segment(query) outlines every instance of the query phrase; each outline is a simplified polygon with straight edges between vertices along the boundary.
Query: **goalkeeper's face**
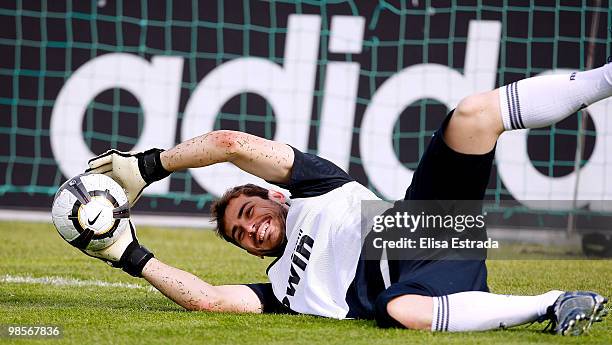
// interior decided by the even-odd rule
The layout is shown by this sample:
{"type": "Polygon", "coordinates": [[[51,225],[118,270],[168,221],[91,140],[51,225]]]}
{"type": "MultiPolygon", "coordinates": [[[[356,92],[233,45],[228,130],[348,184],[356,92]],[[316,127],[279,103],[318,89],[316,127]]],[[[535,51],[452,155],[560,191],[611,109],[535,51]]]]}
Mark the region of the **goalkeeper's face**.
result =
{"type": "Polygon", "coordinates": [[[285,199],[284,194],[270,190],[268,199],[264,199],[258,196],[251,196],[241,195],[232,199],[228,204],[225,211],[224,222],[225,223],[224,230],[227,236],[240,246],[252,254],[258,256],[265,256],[277,252],[284,243],[286,218],[289,207],[285,204],[285,199]]]}

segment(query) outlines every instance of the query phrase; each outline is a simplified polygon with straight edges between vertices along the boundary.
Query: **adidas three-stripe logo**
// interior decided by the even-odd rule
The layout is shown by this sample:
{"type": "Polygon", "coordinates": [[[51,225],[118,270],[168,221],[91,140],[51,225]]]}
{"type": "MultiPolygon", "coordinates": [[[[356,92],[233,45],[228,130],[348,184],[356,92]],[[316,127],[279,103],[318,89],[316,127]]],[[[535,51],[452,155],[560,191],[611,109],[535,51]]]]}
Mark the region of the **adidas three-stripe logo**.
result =
{"type": "Polygon", "coordinates": [[[506,94],[508,111],[511,123],[512,129],[524,129],[525,127],[522,118],[520,103],[518,93],[518,82],[514,82],[505,87],[506,94]]]}
{"type": "Polygon", "coordinates": [[[448,331],[449,323],[449,307],[448,296],[444,296],[436,297],[438,304],[438,310],[436,319],[436,323],[435,330],[438,331],[448,331]]]}

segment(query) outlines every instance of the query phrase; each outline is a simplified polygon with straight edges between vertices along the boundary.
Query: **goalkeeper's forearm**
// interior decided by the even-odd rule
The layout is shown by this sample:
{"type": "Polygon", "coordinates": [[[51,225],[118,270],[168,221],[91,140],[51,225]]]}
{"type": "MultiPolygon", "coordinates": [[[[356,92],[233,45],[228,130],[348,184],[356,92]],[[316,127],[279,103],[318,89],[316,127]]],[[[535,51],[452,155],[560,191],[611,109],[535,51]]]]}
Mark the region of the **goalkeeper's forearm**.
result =
{"type": "Polygon", "coordinates": [[[262,305],[258,298],[251,289],[244,285],[236,285],[214,286],[205,282],[199,278],[192,274],[170,266],[154,258],[147,263],[142,272],[142,276],[152,285],[171,300],[188,310],[195,311],[205,310],[206,311],[225,312],[258,313],[262,313],[262,305]]]}
{"type": "Polygon", "coordinates": [[[241,132],[225,130],[218,130],[187,140],[168,150],[161,153],[160,158],[163,168],[169,172],[193,168],[203,167],[222,162],[230,162],[245,171],[269,181],[278,182],[284,182],[288,181],[294,157],[293,150],[288,145],[241,132]]]}
{"type": "Polygon", "coordinates": [[[177,171],[192,168],[203,167],[217,163],[229,161],[230,157],[235,154],[236,149],[234,144],[235,136],[234,132],[221,130],[215,131],[187,140],[164,152],[160,156],[163,167],[169,171],[177,171]]]}
{"type": "Polygon", "coordinates": [[[162,293],[176,303],[189,310],[213,310],[217,301],[217,297],[215,291],[215,287],[203,281],[194,275],[167,265],[156,259],[151,259],[144,268],[141,275],[152,285],[162,293]]]}

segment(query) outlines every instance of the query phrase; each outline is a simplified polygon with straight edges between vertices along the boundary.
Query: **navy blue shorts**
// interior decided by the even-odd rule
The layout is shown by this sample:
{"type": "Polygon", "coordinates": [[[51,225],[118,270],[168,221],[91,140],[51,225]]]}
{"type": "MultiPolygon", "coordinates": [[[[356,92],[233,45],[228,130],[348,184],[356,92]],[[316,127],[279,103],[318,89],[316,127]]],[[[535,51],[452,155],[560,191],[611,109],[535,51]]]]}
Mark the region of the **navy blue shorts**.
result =
{"type": "MultiPolygon", "coordinates": [[[[451,111],[433,137],[421,159],[405,196],[405,200],[483,200],[488,182],[494,157],[494,149],[489,153],[481,155],[471,155],[459,153],[448,147],[443,139],[443,133],[454,113],[451,111]]],[[[379,327],[403,327],[387,314],[387,303],[396,297],[408,294],[428,296],[439,296],[466,291],[489,291],[487,284],[487,270],[484,260],[439,260],[435,261],[399,260],[389,262],[391,286],[377,296],[375,303],[375,317],[379,327]]]]}

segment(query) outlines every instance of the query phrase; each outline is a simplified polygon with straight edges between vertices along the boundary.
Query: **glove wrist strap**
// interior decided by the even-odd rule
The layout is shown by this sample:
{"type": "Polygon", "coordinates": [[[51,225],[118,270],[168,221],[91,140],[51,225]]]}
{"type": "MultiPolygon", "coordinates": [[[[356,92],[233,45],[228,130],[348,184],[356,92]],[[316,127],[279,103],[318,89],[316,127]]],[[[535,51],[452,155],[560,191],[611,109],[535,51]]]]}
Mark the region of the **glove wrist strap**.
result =
{"type": "Polygon", "coordinates": [[[165,150],[153,148],[144,152],[138,156],[138,164],[140,172],[144,180],[148,184],[160,180],[170,175],[172,173],[163,168],[161,161],[160,154],[165,150]]]}
{"type": "Polygon", "coordinates": [[[128,245],[120,260],[120,267],[126,272],[135,277],[142,277],[142,271],[147,262],[154,257],[153,253],[152,253],[146,248],[140,245],[138,242],[134,241],[128,245]]]}

